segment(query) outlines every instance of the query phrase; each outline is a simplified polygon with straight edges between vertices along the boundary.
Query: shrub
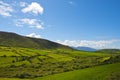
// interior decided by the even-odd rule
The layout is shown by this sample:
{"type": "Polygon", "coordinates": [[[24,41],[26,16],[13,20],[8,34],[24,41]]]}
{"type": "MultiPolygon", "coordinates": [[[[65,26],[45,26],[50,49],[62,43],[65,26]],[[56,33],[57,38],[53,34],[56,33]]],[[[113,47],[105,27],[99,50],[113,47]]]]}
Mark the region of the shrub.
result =
{"type": "Polygon", "coordinates": [[[120,80],[120,72],[114,72],[112,73],[108,76],[107,76],[106,80],[120,80]]]}
{"type": "Polygon", "coordinates": [[[22,78],[28,78],[32,75],[31,74],[23,72],[24,73],[18,74],[16,74],[15,77],[22,78]]]}

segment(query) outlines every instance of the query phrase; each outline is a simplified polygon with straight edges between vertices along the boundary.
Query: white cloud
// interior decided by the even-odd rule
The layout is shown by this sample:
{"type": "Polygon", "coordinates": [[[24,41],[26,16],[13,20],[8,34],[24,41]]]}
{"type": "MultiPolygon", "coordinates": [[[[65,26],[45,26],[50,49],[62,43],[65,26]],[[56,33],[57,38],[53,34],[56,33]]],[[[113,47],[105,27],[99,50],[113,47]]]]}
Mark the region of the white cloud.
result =
{"type": "Polygon", "coordinates": [[[31,27],[34,28],[41,29],[45,29],[43,27],[44,23],[39,20],[35,19],[23,18],[25,19],[21,19],[17,20],[16,25],[17,26],[22,26],[26,25],[31,27]]]}
{"type": "Polygon", "coordinates": [[[57,42],[65,45],[77,47],[80,46],[84,46],[98,49],[107,48],[120,48],[120,45],[115,45],[118,44],[120,41],[120,40],[103,40],[95,41],[83,40],[79,41],[73,40],[74,41],[68,40],[62,41],[60,40],[55,41],[57,42]]]}
{"type": "Polygon", "coordinates": [[[40,4],[36,2],[32,2],[31,4],[24,8],[22,10],[23,13],[27,13],[28,12],[33,13],[37,15],[39,14],[43,14],[44,9],[43,8],[40,4]]]}
{"type": "Polygon", "coordinates": [[[12,12],[14,11],[12,7],[8,4],[2,1],[0,1],[0,15],[5,16],[5,17],[12,16],[11,13],[12,12]]]}
{"type": "Polygon", "coordinates": [[[37,38],[41,38],[41,35],[37,35],[36,33],[32,33],[25,36],[30,37],[37,38]]]}
{"type": "Polygon", "coordinates": [[[27,3],[25,2],[20,2],[20,6],[23,7],[27,6],[27,3]]]}

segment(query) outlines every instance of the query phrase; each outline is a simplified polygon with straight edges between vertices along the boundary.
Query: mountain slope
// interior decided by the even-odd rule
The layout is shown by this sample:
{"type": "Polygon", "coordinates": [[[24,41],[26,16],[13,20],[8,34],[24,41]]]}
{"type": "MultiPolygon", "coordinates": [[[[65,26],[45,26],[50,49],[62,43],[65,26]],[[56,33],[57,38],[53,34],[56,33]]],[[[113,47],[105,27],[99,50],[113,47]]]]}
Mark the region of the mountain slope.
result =
{"type": "Polygon", "coordinates": [[[15,47],[31,48],[38,49],[73,49],[67,46],[62,45],[48,40],[43,39],[33,38],[22,36],[15,33],[5,32],[0,31],[0,46],[15,47]]]}
{"type": "Polygon", "coordinates": [[[78,50],[89,51],[96,51],[96,49],[88,47],[73,47],[78,50]]]}

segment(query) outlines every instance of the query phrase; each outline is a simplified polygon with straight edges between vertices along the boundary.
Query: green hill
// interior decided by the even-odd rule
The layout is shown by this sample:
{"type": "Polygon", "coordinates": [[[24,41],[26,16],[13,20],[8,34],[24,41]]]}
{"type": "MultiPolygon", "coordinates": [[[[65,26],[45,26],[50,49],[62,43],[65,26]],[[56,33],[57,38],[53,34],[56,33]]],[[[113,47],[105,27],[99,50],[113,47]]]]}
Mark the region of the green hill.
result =
{"type": "Polygon", "coordinates": [[[57,74],[60,73],[67,72],[80,69],[84,69],[86,68],[98,66],[108,64],[117,63],[115,62],[120,62],[120,55],[118,54],[107,54],[91,52],[78,51],[74,50],[65,50],[59,49],[55,50],[51,49],[46,50],[32,49],[26,48],[10,47],[6,47],[0,46],[0,77],[5,78],[30,78],[43,77],[49,75],[57,74]]]}
{"type": "MultiPolygon", "coordinates": [[[[31,79],[22,79],[23,80],[120,80],[120,70],[119,66],[120,68],[120,63],[114,63],[116,64],[111,64],[107,65],[99,66],[91,68],[90,68],[79,70],[72,71],[58,74],[51,75],[43,77],[31,79]]],[[[0,80],[22,80],[18,78],[17,78],[0,78],[0,80]]]]}
{"type": "Polygon", "coordinates": [[[29,48],[38,49],[73,49],[67,46],[62,45],[48,40],[43,39],[33,38],[22,36],[15,33],[8,32],[4,32],[0,31],[0,46],[15,47],[29,48]]]}
{"type": "Polygon", "coordinates": [[[120,49],[102,49],[95,52],[107,53],[115,54],[120,53],[120,49]]]}
{"type": "MultiPolygon", "coordinates": [[[[84,73],[84,76],[89,77],[90,73],[87,74],[88,69],[87,71],[87,67],[88,68],[110,64],[114,64],[120,62],[120,54],[118,54],[120,51],[116,51],[118,52],[114,54],[106,53],[101,51],[95,52],[87,52],[83,51],[75,50],[67,46],[66,46],[53,42],[43,39],[32,38],[23,36],[13,33],[4,32],[0,32],[0,80],[23,80],[32,80],[36,79],[49,80],[49,77],[46,76],[52,75],[59,74],[62,76],[64,76],[59,73],[66,75],[62,78],[56,79],[58,77],[52,78],[51,76],[51,80],[70,80],[68,77],[72,78],[70,79],[76,78],[76,79],[73,80],[83,79],[81,77],[79,78],[77,73],[75,72],[72,73],[71,71],[82,70],[86,70],[86,73],[84,73]],[[66,72],[70,72],[70,73],[66,74],[66,72]],[[72,77],[71,74],[74,74],[72,77]],[[37,77],[41,77],[42,78],[37,78],[37,77]]],[[[119,68],[119,65],[115,66],[118,67],[115,69],[119,68]]],[[[104,70],[104,67],[103,70],[97,70],[100,71],[100,72],[104,70]]],[[[93,76],[89,78],[94,78],[94,76],[90,75],[93,76]]],[[[86,79],[85,79],[83,78],[84,80],[88,80],[86,79]]],[[[81,75],[83,74],[81,73],[80,73],[81,75]]],[[[117,74],[116,72],[115,75],[117,74]]]]}
{"type": "Polygon", "coordinates": [[[120,68],[120,63],[116,63],[116,64],[105,65],[97,67],[89,68],[86,69],[73,71],[64,73],[58,74],[47,76],[41,78],[37,78],[33,80],[120,80],[120,70],[119,66],[120,68]]]}

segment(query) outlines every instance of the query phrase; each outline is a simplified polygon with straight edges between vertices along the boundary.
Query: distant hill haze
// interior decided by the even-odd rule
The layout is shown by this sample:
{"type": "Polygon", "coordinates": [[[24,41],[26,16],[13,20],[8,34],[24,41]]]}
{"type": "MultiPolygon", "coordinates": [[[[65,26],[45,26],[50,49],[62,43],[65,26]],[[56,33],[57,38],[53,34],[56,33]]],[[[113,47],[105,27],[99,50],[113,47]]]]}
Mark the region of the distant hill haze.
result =
{"type": "Polygon", "coordinates": [[[88,47],[74,47],[75,49],[85,51],[96,51],[96,49],[88,47]]]}
{"type": "Polygon", "coordinates": [[[45,39],[35,38],[28,37],[19,35],[15,33],[7,32],[0,31],[0,46],[13,47],[21,47],[26,48],[41,49],[66,49],[64,50],[68,49],[72,49],[72,48],[61,44],[50,41],[45,39]]]}

